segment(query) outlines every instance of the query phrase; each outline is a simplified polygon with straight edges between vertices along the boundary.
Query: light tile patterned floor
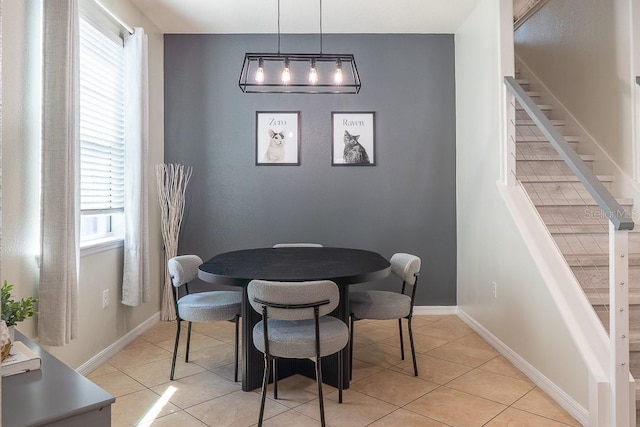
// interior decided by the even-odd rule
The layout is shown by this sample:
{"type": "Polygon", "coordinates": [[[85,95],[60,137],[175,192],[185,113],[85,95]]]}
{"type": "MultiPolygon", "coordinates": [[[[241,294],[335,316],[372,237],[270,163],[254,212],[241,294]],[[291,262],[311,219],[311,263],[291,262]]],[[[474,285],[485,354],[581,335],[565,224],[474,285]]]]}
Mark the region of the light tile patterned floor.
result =
{"type": "MultiPolygon", "coordinates": [[[[358,321],[355,327],[353,380],[350,389],[345,391],[343,404],[337,404],[337,389],[324,386],[326,423],[332,427],[385,426],[458,427],[491,426],[580,426],[577,422],[477,335],[456,316],[415,316],[414,321],[419,377],[414,377],[410,354],[407,344],[405,362],[400,357],[397,321],[358,321]]],[[[160,322],[91,374],[89,378],[116,396],[116,402],[112,408],[112,425],[116,427],[140,425],[167,426],[254,426],[257,422],[260,400],[259,391],[244,393],[239,383],[233,383],[233,323],[193,324],[190,364],[184,363],[185,344],[181,344],[175,381],[168,381],[176,323],[160,322]]],[[[265,426],[292,427],[319,426],[315,381],[301,376],[294,376],[279,382],[279,400],[268,399],[265,414],[265,426]]]]}

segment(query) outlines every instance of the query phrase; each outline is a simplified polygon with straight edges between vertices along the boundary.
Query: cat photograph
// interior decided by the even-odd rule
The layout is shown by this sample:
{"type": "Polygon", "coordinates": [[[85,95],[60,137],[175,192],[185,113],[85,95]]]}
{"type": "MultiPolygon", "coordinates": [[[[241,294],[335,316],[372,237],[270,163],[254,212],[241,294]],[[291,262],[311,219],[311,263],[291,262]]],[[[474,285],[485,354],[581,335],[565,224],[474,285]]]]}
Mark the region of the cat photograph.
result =
{"type": "Polygon", "coordinates": [[[269,144],[264,156],[264,162],[269,163],[281,163],[285,161],[285,136],[284,132],[276,132],[271,129],[268,130],[269,140],[269,144]]]}
{"type": "Polygon", "coordinates": [[[352,135],[347,131],[345,129],[344,138],[344,144],[343,159],[346,164],[370,164],[369,158],[365,148],[358,142],[360,135],[352,135]]]}
{"type": "Polygon", "coordinates": [[[331,166],[376,166],[375,142],[376,138],[375,129],[376,116],[375,112],[332,112],[332,141],[331,166]]]}
{"type": "Polygon", "coordinates": [[[255,144],[255,165],[279,166],[300,165],[300,112],[296,111],[276,112],[270,112],[256,111],[255,144]]]}

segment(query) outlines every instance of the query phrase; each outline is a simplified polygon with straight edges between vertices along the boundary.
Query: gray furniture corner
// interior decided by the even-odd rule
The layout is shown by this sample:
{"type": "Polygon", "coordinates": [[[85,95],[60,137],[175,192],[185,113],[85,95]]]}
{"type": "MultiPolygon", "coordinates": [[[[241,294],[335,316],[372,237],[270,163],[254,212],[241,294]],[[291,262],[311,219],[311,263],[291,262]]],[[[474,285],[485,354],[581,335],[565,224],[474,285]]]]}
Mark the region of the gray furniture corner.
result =
{"type": "Polygon", "coordinates": [[[2,378],[2,427],[50,426],[57,427],[109,427],[111,423],[111,405],[116,401],[113,396],[51,355],[21,333],[16,331],[16,339],[22,342],[41,357],[42,363],[41,369],[2,378]]]}

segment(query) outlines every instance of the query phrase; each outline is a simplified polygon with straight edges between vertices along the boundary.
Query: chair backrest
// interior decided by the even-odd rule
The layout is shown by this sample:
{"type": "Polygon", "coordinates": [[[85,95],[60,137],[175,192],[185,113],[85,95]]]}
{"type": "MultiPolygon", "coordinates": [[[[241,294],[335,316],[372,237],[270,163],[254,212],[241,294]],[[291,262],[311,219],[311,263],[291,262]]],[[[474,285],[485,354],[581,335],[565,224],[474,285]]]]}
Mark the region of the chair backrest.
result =
{"type": "Polygon", "coordinates": [[[330,281],[286,282],[278,282],[259,280],[252,280],[249,284],[247,289],[249,302],[256,311],[262,314],[264,305],[268,306],[268,317],[283,320],[301,320],[314,318],[314,311],[312,307],[305,308],[287,307],[303,304],[311,304],[326,300],[330,302],[319,307],[319,316],[327,315],[337,307],[339,302],[339,290],[336,284],[330,281]],[[278,307],[269,306],[275,303],[278,307]],[[256,299],[264,302],[265,304],[256,301],[256,299]]]}
{"type": "Polygon", "coordinates": [[[273,248],[277,248],[296,247],[323,247],[323,245],[322,244],[312,243],[278,243],[273,246],[273,248]]]}
{"type": "Polygon", "coordinates": [[[420,273],[421,263],[421,259],[415,255],[404,253],[396,253],[391,257],[390,261],[392,272],[403,280],[406,284],[413,285],[416,283],[416,274],[420,273]]]}
{"type": "Polygon", "coordinates": [[[198,268],[203,262],[201,258],[196,255],[183,255],[171,258],[168,262],[168,268],[173,286],[177,288],[192,281],[198,277],[198,268]]]}

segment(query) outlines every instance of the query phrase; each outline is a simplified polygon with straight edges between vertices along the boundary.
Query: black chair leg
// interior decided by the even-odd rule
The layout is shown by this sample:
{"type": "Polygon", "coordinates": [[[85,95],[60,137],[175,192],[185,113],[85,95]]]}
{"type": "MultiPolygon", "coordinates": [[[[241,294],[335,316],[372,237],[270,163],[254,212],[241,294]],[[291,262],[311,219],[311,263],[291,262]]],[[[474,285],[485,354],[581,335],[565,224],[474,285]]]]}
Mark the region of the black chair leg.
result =
{"type": "Polygon", "coordinates": [[[181,321],[178,317],[177,321],[177,325],[175,341],[173,356],[171,371],[170,376],[170,380],[174,379],[175,368],[178,350],[179,341],[181,326],[181,321]]]}
{"type": "Polygon", "coordinates": [[[324,403],[323,399],[322,386],[321,358],[317,357],[315,362],[316,368],[316,376],[318,391],[319,407],[320,411],[321,423],[321,427],[325,427],[324,403]]]}
{"type": "Polygon", "coordinates": [[[350,329],[349,350],[350,363],[349,366],[350,370],[349,375],[349,379],[352,380],[353,368],[353,356],[354,346],[353,342],[354,332],[354,320],[353,316],[354,315],[350,316],[350,329]]]}
{"type": "Polygon", "coordinates": [[[265,353],[265,366],[264,370],[263,379],[261,399],[261,405],[260,409],[258,427],[262,427],[264,413],[265,403],[269,378],[271,362],[265,353]]]}
{"type": "Polygon", "coordinates": [[[278,383],[277,363],[277,358],[272,360],[273,366],[273,374],[274,394],[274,399],[278,399],[278,387],[277,383],[278,383]]]}
{"type": "Polygon", "coordinates": [[[192,322],[188,322],[187,342],[186,348],[185,361],[186,362],[188,363],[189,359],[190,341],[191,334],[192,322]]]}
{"type": "Polygon", "coordinates": [[[343,351],[338,352],[338,384],[339,398],[338,400],[340,404],[343,402],[343,363],[344,365],[343,356],[343,351]]]}
{"type": "Polygon", "coordinates": [[[238,362],[239,356],[239,340],[238,342],[239,336],[239,316],[235,316],[235,359],[234,380],[236,382],[238,382],[238,372],[239,360],[238,362]]]}
{"type": "Polygon", "coordinates": [[[402,322],[401,319],[398,319],[399,329],[400,341],[401,355],[401,359],[403,360],[405,359],[404,354],[404,346],[402,326],[402,322]]]}
{"type": "Polygon", "coordinates": [[[417,364],[415,350],[414,341],[412,331],[412,319],[410,316],[408,319],[408,327],[410,342],[412,355],[414,370],[414,375],[418,377],[418,373],[417,364]]]}

